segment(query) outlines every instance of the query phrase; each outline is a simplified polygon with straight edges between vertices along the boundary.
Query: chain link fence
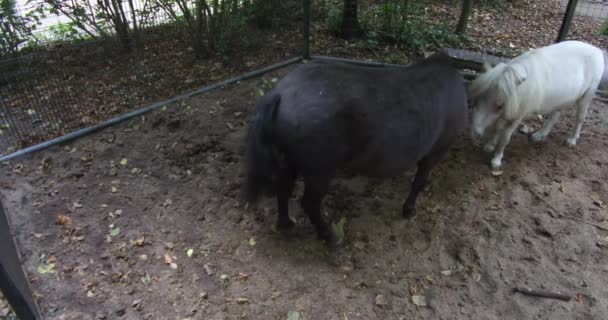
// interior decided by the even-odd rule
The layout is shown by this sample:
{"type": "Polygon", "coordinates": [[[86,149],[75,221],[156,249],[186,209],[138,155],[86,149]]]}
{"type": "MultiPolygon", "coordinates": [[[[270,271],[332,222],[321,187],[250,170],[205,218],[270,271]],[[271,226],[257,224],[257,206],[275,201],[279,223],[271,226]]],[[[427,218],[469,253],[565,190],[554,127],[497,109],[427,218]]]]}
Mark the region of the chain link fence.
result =
{"type": "Polygon", "coordinates": [[[4,6],[0,25],[11,25],[9,32],[2,35],[0,57],[0,156],[73,131],[181,93],[296,56],[301,55],[304,42],[302,36],[302,7],[299,0],[226,0],[222,1],[192,0],[72,0],[68,1],[40,0],[12,3],[13,12],[5,8],[9,2],[22,0],[0,0],[4,6]]]}
{"type": "MultiPolygon", "coordinates": [[[[149,104],[240,74],[304,54],[309,46],[312,54],[401,64],[408,63],[442,46],[512,58],[532,48],[555,43],[566,9],[566,0],[474,1],[464,31],[455,33],[463,2],[454,0],[381,0],[357,1],[357,25],[348,28],[351,35],[344,35],[344,0],[43,0],[0,0],[0,25],[2,32],[0,39],[0,156],[35,144],[86,127],[149,104]],[[303,34],[306,16],[302,7],[311,2],[309,38],[303,34]]],[[[604,48],[608,46],[604,22],[608,9],[603,3],[579,0],[567,38],[584,40],[604,48]]]]}

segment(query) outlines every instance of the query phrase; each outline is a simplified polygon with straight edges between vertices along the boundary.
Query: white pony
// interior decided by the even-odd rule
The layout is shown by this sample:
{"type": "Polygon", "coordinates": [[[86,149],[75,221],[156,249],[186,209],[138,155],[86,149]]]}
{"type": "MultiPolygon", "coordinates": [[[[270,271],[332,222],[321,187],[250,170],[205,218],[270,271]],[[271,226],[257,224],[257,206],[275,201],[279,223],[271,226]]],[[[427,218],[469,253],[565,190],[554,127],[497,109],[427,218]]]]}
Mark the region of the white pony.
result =
{"type": "Polygon", "coordinates": [[[472,82],[469,89],[469,96],[473,105],[472,133],[473,137],[482,136],[489,127],[493,127],[494,133],[484,148],[488,152],[494,152],[491,164],[493,171],[501,168],[504,150],[514,132],[523,120],[534,113],[549,113],[548,117],[541,128],[530,136],[533,141],[543,141],[548,135],[559,118],[562,110],[576,104],[576,127],[567,141],[568,146],[575,146],[580,135],[581,128],[591,101],[604,75],[605,67],[604,51],[587,43],[576,41],[565,41],[529,51],[515,58],[507,64],[501,63],[492,68],[484,63],[485,72],[472,82]]]}

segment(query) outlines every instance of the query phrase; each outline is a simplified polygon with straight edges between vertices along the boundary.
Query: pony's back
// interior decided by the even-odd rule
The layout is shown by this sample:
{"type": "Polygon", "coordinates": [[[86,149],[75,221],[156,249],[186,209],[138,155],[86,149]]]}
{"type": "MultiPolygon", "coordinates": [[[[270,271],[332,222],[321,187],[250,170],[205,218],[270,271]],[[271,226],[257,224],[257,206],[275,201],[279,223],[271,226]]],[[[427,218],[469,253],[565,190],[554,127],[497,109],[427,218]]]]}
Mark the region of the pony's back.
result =
{"type": "Polygon", "coordinates": [[[488,90],[495,90],[505,105],[505,116],[509,119],[516,119],[528,113],[535,112],[543,113],[555,107],[564,107],[572,105],[590,90],[596,90],[602,78],[604,71],[604,52],[595,46],[579,41],[565,41],[556,44],[528,51],[512,60],[507,64],[501,64],[479,77],[471,86],[471,96],[475,97],[483,94],[488,90]]]}

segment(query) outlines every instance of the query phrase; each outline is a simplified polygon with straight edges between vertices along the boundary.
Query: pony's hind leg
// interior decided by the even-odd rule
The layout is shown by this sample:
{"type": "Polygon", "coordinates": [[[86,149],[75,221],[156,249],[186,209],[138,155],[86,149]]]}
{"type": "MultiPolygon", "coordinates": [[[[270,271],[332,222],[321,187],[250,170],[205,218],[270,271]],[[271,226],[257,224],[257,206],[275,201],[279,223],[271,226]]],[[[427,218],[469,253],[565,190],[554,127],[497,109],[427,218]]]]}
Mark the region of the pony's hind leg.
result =
{"type": "Polygon", "coordinates": [[[416,201],[419,194],[424,188],[428,181],[431,171],[447,152],[447,148],[443,148],[431,154],[419,161],[415,177],[409,194],[403,206],[403,216],[406,218],[410,218],[416,216],[416,201]]]}
{"type": "Polygon", "coordinates": [[[544,141],[553,128],[555,124],[556,124],[560,117],[561,113],[560,111],[553,111],[549,116],[540,129],[535,132],[530,136],[531,140],[535,142],[539,142],[544,141]]]}
{"type": "Polygon", "coordinates": [[[288,166],[280,169],[277,181],[277,189],[278,215],[276,227],[280,231],[285,231],[291,229],[294,224],[290,218],[288,213],[289,201],[295,185],[295,181],[297,177],[297,169],[288,166]]]}
{"type": "Polygon", "coordinates": [[[305,183],[305,189],[301,204],[303,209],[309,218],[316,230],[319,237],[320,238],[327,241],[331,244],[335,244],[338,240],[331,230],[328,224],[324,220],[321,215],[321,204],[328,190],[330,181],[329,175],[328,177],[304,177],[305,183]]]}
{"type": "Polygon", "coordinates": [[[505,126],[505,128],[501,131],[499,139],[497,146],[495,150],[494,156],[491,161],[492,170],[499,170],[502,165],[502,160],[504,152],[505,147],[507,146],[510,141],[512,135],[521,122],[521,119],[516,119],[518,120],[513,121],[505,126]]]}
{"type": "Polygon", "coordinates": [[[590,91],[585,94],[582,98],[577,101],[576,122],[575,128],[572,137],[568,138],[566,142],[568,146],[572,147],[576,145],[578,140],[580,136],[581,129],[583,124],[589,107],[592,99],[594,95],[594,91],[590,91]]]}

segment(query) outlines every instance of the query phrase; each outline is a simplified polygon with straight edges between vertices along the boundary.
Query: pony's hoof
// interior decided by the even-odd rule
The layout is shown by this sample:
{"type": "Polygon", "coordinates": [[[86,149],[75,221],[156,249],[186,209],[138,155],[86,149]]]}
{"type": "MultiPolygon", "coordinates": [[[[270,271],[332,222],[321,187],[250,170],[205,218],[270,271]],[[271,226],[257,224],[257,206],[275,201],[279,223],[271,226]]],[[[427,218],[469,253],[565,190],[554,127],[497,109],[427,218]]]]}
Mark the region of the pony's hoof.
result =
{"type": "Polygon", "coordinates": [[[546,136],[541,133],[537,131],[538,132],[533,133],[530,137],[530,139],[534,142],[541,142],[545,140],[546,136]]]}
{"type": "Polygon", "coordinates": [[[415,207],[404,207],[403,209],[403,213],[402,213],[404,218],[409,219],[415,217],[417,213],[417,211],[415,207]]]}
{"type": "Polygon", "coordinates": [[[566,144],[568,147],[572,147],[576,146],[577,142],[577,139],[573,138],[570,138],[566,140],[566,144]]]}
{"type": "Polygon", "coordinates": [[[492,153],[495,149],[495,145],[490,143],[484,145],[483,150],[488,153],[492,153]]]}
{"type": "Polygon", "coordinates": [[[500,171],[500,170],[502,166],[502,161],[499,159],[493,159],[491,162],[491,167],[492,171],[500,171]]]}

